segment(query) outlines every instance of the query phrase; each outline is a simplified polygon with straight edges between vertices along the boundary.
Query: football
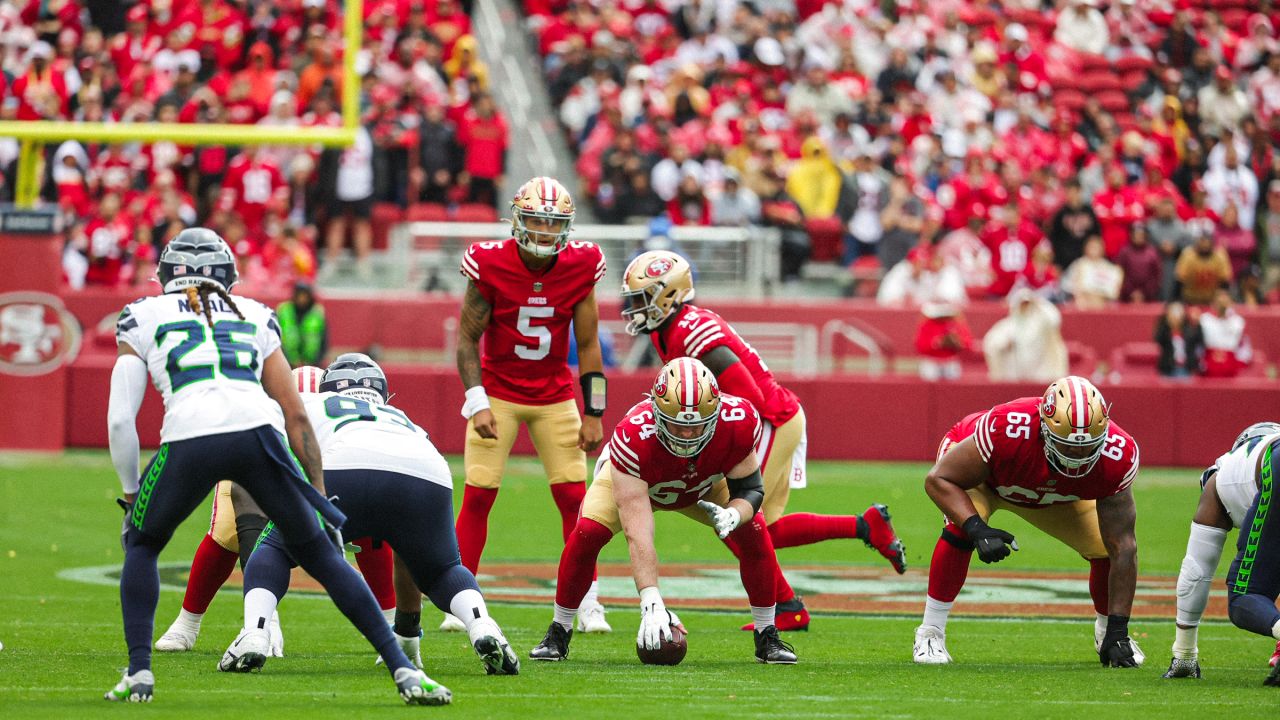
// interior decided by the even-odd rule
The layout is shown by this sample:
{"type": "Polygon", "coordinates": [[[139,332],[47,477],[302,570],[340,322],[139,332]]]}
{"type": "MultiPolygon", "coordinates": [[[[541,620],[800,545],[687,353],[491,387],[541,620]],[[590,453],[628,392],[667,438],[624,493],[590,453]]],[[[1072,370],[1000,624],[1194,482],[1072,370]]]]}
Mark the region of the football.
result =
{"type": "Polygon", "coordinates": [[[650,651],[637,643],[637,655],[643,664],[654,665],[678,665],[684,658],[688,649],[687,634],[683,626],[678,624],[671,624],[672,640],[664,639],[658,649],[650,651]]]}

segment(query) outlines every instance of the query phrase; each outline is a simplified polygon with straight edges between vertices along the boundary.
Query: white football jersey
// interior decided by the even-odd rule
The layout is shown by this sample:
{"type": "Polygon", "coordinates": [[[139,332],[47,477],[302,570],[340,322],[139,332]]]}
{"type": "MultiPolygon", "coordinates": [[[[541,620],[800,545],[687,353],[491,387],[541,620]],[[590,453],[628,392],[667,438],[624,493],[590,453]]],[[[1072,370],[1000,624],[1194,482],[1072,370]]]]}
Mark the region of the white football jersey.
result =
{"type": "Polygon", "coordinates": [[[244,316],[243,320],[216,295],[209,298],[214,321],[211,329],[205,316],[192,311],[186,293],[172,293],[135,300],[122,310],[117,323],[117,341],[127,344],[146,362],[154,387],[160,392],[166,405],[160,441],[169,442],[269,425],[284,433],[284,419],[279,405],[267,395],[260,383],[265,359],[281,346],[280,330],[272,310],[254,300],[232,295],[232,300],[244,316]]]}
{"type": "Polygon", "coordinates": [[[1212,468],[1217,468],[1216,483],[1217,493],[1220,501],[1227,511],[1235,528],[1241,528],[1258,491],[1257,476],[1258,462],[1265,448],[1272,442],[1280,438],[1280,434],[1263,437],[1240,447],[1219,457],[1212,468]]]}
{"type": "Polygon", "coordinates": [[[361,399],[330,392],[301,394],[322,453],[322,462],[325,470],[379,470],[417,477],[452,489],[452,478],[447,463],[429,440],[426,432],[411,421],[403,412],[391,405],[371,403],[361,399]]]}

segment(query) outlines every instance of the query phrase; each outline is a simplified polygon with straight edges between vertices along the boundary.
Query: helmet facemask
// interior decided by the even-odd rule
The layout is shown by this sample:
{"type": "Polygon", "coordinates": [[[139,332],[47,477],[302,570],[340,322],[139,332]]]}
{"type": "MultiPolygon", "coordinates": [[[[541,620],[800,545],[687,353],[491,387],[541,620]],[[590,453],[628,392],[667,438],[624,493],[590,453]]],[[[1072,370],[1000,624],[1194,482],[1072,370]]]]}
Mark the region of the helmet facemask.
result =
{"type": "Polygon", "coordinates": [[[229,292],[238,280],[235,257],[229,245],[216,233],[205,228],[190,228],[178,234],[165,246],[157,260],[156,279],[162,286],[162,292],[170,293],[207,283],[216,285],[229,292]]]}
{"type": "Polygon", "coordinates": [[[1051,431],[1042,420],[1041,427],[1046,457],[1052,468],[1058,473],[1066,477],[1076,478],[1088,475],[1100,458],[1109,427],[1109,419],[1103,427],[1103,432],[1095,438],[1086,432],[1072,433],[1066,438],[1061,437],[1051,431]]]}
{"type": "Polygon", "coordinates": [[[694,299],[695,291],[693,286],[691,269],[688,261],[675,253],[667,251],[651,251],[634,258],[624,272],[621,293],[623,304],[621,314],[627,322],[626,332],[633,336],[643,333],[654,333],[676,312],[681,304],[694,299]]]}
{"type": "Polygon", "coordinates": [[[514,206],[512,223],[515,237],[520,247],[532,254],[542,257],[548,257],[559,253],[568,245],[568,237],[572,228],[573,215],[525,210],[514,206]]]}
{"type": "Polygon", "coordinates": [[[666,293],[666,284],[662,281],[634,290],[625,288],[622,292],[623,309],[621,313],[627,324],[625,329],[628,334],[634,336],[644,333],[651,333],[658,329],[671,313],[675,304],[671,299],[660,305],[660,300],[666,293]]]}
{"type": "Polygon", "coordinates": [[[696,456],[705,448],[714,436],[721,403],[720,392],[714,376],[701,362],[693,358],[681,357],[668,363],[661,370],[651,392],[652,404],[658,438],[662,445],[675,456],[686,458],[696,456]]]}
{"type": "Polygon", "coordinates": [[[696,411],[682,411],[673,417],[664,413],[655,405],[655,417],[659,440],[673,454],[679,457],[693,457],[700,453],[713,438],[718,417],[718,401],[717,412],[713,412],[709,417],[703,417],[696,411]]]}

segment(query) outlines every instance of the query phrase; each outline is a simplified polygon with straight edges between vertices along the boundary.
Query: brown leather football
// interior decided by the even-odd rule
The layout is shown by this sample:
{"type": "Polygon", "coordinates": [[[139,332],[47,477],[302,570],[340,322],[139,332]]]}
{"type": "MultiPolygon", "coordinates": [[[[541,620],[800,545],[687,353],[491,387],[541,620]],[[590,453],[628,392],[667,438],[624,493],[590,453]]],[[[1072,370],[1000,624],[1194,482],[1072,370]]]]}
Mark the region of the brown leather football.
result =
{"type": "Polygon", "coordinates": [[[650,651],[637,643],[637,654],[642,664],[657,665],[678,665],[684,658],[688,650],[687,635],[682,625],[671,624],[672,640],[663,639],[660,648],[650,651]]]}

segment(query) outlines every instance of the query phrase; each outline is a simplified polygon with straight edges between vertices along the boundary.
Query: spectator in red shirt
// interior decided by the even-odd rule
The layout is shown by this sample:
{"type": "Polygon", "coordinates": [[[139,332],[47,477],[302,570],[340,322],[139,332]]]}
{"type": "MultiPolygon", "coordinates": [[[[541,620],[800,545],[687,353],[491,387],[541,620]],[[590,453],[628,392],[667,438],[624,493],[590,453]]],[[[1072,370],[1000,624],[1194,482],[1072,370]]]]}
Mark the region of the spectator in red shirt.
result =
{"type": "Polygon", "coordinates": [[[667,203],[667,210],[673,224],[678,225],[685,225],[706,226],[711,225],[711,206],[703,191],[696,174],[687,173],[682,176],[675,196],[667,203]]]}
{"type": "Polygon", "coordinates": [[[959,378],[961,371],[960,356],[972,350],[973,343],[970,331],[958,309],[954,304],[943,302],[928,302],[921,307],[922,318],[917,330],[915,345],[917,352],[921,355],[919,369],[921,378],[930,382],[954,380],[959,378]]]}
{"type": "Polygon", "coordinates": [[[465,152],[464,169],[469,179],[469,202],[495,204],[506,168],[506,157],[509,139],[507,122],[502,114],[498,112],[490,95],[482,92],[473,96],[473,107],[463,117],[458,127],[457,140],[465,152]]]}
{"type": "Polygon", "coordinates": [[[1119,251],[1116,262],[1124,273],[1120,293],[1120,301],[1130,303],[1152,302],[1158,299],[1162,282],[1162,260],[1159,250],[1150,242],[1145,226],[1141,224],[1133,225],[1130,242],[1119,251]]]}
{"type": "Polygon", "coordinates": [[[246,82],[248,86],[247,98],[260,109],[268,108],[277,87],[276,83],[278,72],[273,66],[274,58],[270,46],[264,42],[256,42],[249,49],[247,67],[236,74],[235,80],[246,82]]]}
{"type": "Polygon", "coordinates": [[[1024,220],[1014,207],[1006,206],[991,209],[998,222],[988,224],[980,234],[991,253],[991,262],[994,279],[988,289],[988,294],[997,298],[1003,298],[1025,274],[1030,263],[1031,251],[1044,237],[1034,224],[1024,220]]]}
{"type": "Polygon", "coordinates": [[[287,195],[287,186],[279,169],[267,154],[263,153],[259,147],[250,145],[245,147],[241,154],[231,161],[224,179],[220,208],[232,211],[242,219],[250,236],[256,238],[268,204],[274,199],[284,200],[287,195]]]}
{"type": "Polygon", "coordinates": [[[1125,177],[1123,169],[1118,166],[1112,166],[1106,170],[1107,188],[1095,195],[1092,204],[1100,225],[1107,258],[1115,258],[1119,251],[1127,242],[1134,224],[1141,222],[1145,216],[1142,203],[1134,189],[1124,184],[1125,177]]]}
{"type": "Polygon", "coordinates": [[[132,220],[121,209],[121,197],[113,192],[108,192],[101,199],[97,213],[86,222],[83,233],[86,240],[85,251],[88,261],[88,270],[84,281],[89,285],[115,286],[123,282],[125,265],[134,248],[134,230],[132,220]]]}
{"type": "Polygon", "coordinates": [[[28,70],[14,81],[11,90],[11,97],[6,103],[17,101],[16,120],[64,119],[69,95],[64,74],[54,70],[51,64],[53,53],[52,47],[46,42],[37,42],[27,51],[28,70]]]}
{"type": "Polygon", "coordinates": [[[1257,249],[1257,241],[1253,229],[1241,226],[1239,219],[1239,212],[1234,204],[1228,204],[1224,209],[1215,233],[1215,243],[1226,250],[1231,264],[1232,278],[1238,281],[1251,264],[1257,249]]]}
{"type": "Polygon", "coordinates": [[[128,77],[132,71],[134,64],[144,59],[152,58],[161,49],[162,41],[160,36],[148,32],[148,10],[146,4],[140,3],[130,8],[126,16],[126,31],[112,38],[109,45],[111,59],[118,74],[122,77],[128,77]]]}

